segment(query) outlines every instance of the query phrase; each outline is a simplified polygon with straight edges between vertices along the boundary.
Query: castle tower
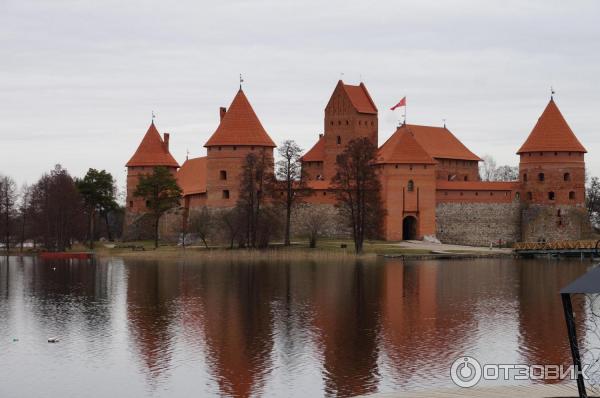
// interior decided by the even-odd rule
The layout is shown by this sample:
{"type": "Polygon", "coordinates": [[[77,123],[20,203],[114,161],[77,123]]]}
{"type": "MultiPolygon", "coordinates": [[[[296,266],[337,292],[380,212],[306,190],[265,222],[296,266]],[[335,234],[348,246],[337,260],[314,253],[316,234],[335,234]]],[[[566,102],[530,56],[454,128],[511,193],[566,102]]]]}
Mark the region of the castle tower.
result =
{"type": "Polygon", "coordinates": [[[141,238],[132,225],[142,216],[146,213],[146,204],[142,198],[133,196],[136,189],[141,175],[152,173],[154,167],[161,166],[167,167],[174,175],[177,171],[179,165],[169,151],[169,134],[165,132],[163,140],[160,135],[153,122],[152,122],[137,149],[126,165],[127,169],[127,184],[126,207],[124,227],[124,236],[128,239],[136,239],[141,238]]]}
{"type": "Polygon", "coordinates": [[[551,99],[525,142],[517,152],[520,157],[519,172],[521,187],[520,198],[525,207],[523,214],[523,240],[528,241],[580,239],[587,229],[588,224],[585,203],[585,163],[584,156],[587,151],[579,141],[567,123],[553,99],[551,99]]]}
{"type": "Polygon", "coordinates": [[[350,140],[356,138],[368,136],[376,146],[378,141],[378,111],[363,82],[357,86],[349,85],[339,80],[325,109],[324,124],[324,134],[322,138],[323,154],[323,174],[320,179],[329,181],[334,176],[336,168],[335,164],[337,155],[341,153],[350,140]]]}
{"type": "Polygon", "coordinates": [[[252,152],[258,154],[263,152],[273,161],[273,150],[276,146],[262,125],[243,91],[240,89],[233,100],[229,108],[220,108],[220,123],[216,130],[204,145],[207,149],[207,158],[206,165],[207,169],[206,182],[207,200],[206,204],[210,207],[233,207],[237,202],[240,184],[240,175],[246,156],[252,152]]]}
{"type": "Polygon", "coordinates": [[[436,162],[416,140],[409,126],[403,125],[383,144],[378,153],[377,164],[378,172],[382,187],[382,200],[386,205],[387,213],[384,220],[384,236],[386,240],[397,240],[420,239],[427,235],[435,235],[436,162]]]}

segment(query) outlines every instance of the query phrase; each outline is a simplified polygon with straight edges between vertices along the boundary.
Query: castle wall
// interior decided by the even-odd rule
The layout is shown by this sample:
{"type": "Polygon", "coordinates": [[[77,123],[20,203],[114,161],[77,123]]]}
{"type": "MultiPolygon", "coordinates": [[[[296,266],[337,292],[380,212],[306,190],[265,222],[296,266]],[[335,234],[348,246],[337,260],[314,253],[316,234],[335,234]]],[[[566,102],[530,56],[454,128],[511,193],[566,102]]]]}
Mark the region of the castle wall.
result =
{"type": "Polygon", "coordinates": [[[436,177],[438,180],[455,181],[480,181],[478,162],[477,161],[465,160],[447,159],[435,158],[438,163],[436,166],[436,177]]]}
{"type": "Polygon", "coordinates": [[[544,205],[532,204],[524,207],[522,213],[522,241],[529,242],[572,240],[587,239],[591,232],[587,211],[584,206],[554,205],[544,205]]]}
{"type": "Polygon", "coordinates": [[[436,207],[436,214],[437,238],[444,243],[478,246],[489,246],[492,242],[496,245],[501,239],[503,243],[521,242],[521,206],[518,201],[500,203],[472,202],[448,202],[438,203],[436,207]]]}

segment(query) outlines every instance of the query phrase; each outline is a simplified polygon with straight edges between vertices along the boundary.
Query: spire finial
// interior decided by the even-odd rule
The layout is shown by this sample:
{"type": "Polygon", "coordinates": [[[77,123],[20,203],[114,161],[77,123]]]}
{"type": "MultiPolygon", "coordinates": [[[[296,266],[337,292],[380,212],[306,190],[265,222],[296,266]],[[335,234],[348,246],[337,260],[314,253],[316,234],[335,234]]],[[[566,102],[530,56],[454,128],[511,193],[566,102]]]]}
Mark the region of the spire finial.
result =
{"type": "Polygon", "coordinates": [[[152,111],[151,116],[151,123],[154,124],[154,121],[156,116],[154,112],[155,111],[152,111]]]}
{"type": "Polygon", "coordinates": [[[240,83],[239,88],[241,92],[242,89],[242,83],[244,82],[241,72],[239,75],[239,85],[240,83]]]}
{"type": "Polygon", "coordinates": [[[445,130],[446,128],[446,119],[444,119],[446,118],[442,119],[443,122],[443,126],[445,130]]]}
{"type": "Polygon", "coordinates": [[[186,151],[186,161],[189,160],[189,148],[187,148],[186,151]]]}
{"type": "Polygon", "coordinates": [[[555,91],[553,88],[553,86],[550,87],[551,96],[551,100],[553,100],[553,97],[556,92],[555,91]]]}
{"type": "Polygon", "coordinates": [[[343,82],[344,72],[340,72],[340,80],[342,80],[343,82]]]}

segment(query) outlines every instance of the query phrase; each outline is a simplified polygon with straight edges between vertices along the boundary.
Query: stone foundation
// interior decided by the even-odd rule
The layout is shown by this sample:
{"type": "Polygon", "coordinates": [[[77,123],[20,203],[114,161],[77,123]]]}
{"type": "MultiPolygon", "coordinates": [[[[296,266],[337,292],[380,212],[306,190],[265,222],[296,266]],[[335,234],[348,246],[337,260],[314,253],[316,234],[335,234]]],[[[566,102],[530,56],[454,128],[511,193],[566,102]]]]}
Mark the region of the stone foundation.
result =
{"type": "Polygon", "coordinates": [[[537,242],[544,241],[549,242],[563,240],[577,240],[590,238],[591,230],[588,215],[586,208],[582,206],[553,205],[528,205],[522,209],[522,240],[525,242],[537,242]]]}
{"type": "Polygon", "coordinates": [[[521,241],[521,205],[517,202],[509,203],[438,203],[436,207],[436,220],[437,238],[444,243],[477,246],[489,246],[491,242],[496,246],[501,239],[503,245],[521,241]]]}

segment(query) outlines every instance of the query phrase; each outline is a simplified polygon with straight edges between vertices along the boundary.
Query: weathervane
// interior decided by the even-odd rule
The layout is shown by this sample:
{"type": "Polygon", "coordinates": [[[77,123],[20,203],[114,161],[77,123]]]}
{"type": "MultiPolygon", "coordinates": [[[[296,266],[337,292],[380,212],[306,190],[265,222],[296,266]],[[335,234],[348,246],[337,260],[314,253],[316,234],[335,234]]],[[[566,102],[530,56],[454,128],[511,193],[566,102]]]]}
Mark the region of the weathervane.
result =
{"type": "Polygon", "coordinates": [[[241,73],[240,72],[239,76],[240,90],[242,90],[242,84],[244,81],[241,73]]]}
{"type": "Polygon", "coordinates": [[[446,119],[445,118],[441,120],[443,120],[443,127],[446,128],[446,119]]]}
{"type": "Polygon", "coordinates": [[[152,113],[152,117],[151,115],[152,120],[152,124],[153,124],[156,116],[153,110],[152,113]]]}
{"type": "Polygon", "coordinates": [[[343,80],[344,74],[344,72],[340,72],[340,80],[343,80]]]}
{"type": "Polygon", "coordinates": [[[189,155],[190,151],[189,153],[189,148],[187,148],[186,151],[186,161],[189,160],[189,155]]]}
{"type": "Polygon", "coordinates": [[[550,87],[551,93],[551,98],[552,100],[555,93],[556,93],[554,89],[553,90],[553,86],[550,87]]]}

